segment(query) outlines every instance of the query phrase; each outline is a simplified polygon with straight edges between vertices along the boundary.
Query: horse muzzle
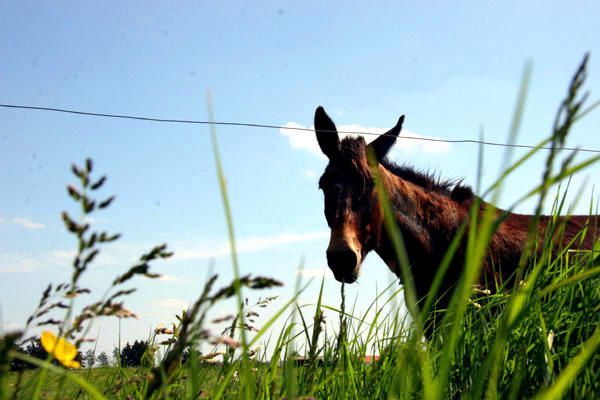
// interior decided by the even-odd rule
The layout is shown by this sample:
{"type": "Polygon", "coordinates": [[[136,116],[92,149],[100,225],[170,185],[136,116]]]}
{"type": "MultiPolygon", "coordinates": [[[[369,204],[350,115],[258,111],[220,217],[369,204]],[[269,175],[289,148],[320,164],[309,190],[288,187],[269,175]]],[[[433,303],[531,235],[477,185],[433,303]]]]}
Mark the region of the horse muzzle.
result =
{"type": "Polygon", "coordinates": [[[326,254],[329,267],[332,271],[336,280],[345,283],[352,283],[356,281],[358,277],[360,269],[361,259],[360,253],[350,248],[346,248],[342,249],[328,250],[326,254]]]}

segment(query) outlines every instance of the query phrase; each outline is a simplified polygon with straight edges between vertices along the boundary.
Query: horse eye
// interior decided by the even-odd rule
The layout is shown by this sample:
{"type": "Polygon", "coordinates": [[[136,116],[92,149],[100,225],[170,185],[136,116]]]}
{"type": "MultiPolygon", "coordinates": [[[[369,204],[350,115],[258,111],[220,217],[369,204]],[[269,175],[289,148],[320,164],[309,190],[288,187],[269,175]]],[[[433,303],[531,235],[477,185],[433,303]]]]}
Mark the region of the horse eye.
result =
{"type": "Polygon", "coordinates": [[[340,194],[342,193],[344,188],[342,184],[335,184],[333,187],[333,189],[336,194],[340,194]]]}

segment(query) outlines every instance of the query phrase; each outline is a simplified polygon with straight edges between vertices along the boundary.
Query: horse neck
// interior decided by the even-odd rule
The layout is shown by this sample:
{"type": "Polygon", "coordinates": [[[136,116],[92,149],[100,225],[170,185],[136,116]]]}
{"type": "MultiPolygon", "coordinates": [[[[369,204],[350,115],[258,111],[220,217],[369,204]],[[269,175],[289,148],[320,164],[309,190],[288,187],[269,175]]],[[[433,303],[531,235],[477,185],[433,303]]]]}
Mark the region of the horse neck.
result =
{"type": "MultiPolygon", "coordinates": [[[[446,249],[462,222],[467,217],[468,207],[450,199],[447,195],[429,190],[398,177],[380,165],[380,175],[393,210],[394,216],[402,235],[408,258],[414,272],[418,274],[427,274],[431,272],[426,270],[438,265],[446,249]]],[[[379,218],[380,226],[379,239],[375,250],[393,272],[399,275],[399,269],[397,263],[397,258],[390,239],[383,225],[383,218],[379,218]]]]}

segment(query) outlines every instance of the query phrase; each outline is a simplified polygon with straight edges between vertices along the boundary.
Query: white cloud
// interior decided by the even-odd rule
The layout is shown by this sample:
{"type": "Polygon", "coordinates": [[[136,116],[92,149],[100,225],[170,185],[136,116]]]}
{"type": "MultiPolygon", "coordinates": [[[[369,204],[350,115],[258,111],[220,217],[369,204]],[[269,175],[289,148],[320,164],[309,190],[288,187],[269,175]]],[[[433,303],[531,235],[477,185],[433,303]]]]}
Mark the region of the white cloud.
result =
{"type": "Polygon", "coordinates": [[[23,217],[16,217],[12,219],[12,222],[23,227],[27,229],[34,230],[38,230],[43,229],[47,226],[41,223],[37,223],[27,218],[23,217]]]}
{"type": "MultiPolygon", "coordinates": [[[[437,141],[439,138],[422,135],[403,129],[395,145],[392,150],[392,158],[399,153],[409,154],[419,152],[430,154],[440,154],[448,152],[452,146],[449,143],[437,141]]],[[[314,127],[309,128],[295,122],[288,122],[279,130],[283,136],[287,137],[292,148],[297,149],[304,150],[325,160],[325,158],[318,145],[315,133],[308,131],[297,130],[300,129],[314,129],[314,127]]],[[[358,125],[343,125],[338,127],[341,136],[349,135],[354,136],[363,136],[368,144],[377,138],[376,134],[381,134],[387,132],[390,128],[365,127],[358,125]]]]}
{"type": "Polygon", "coordinates": [[[178,298],[167,298],[165,299],[158,300],[152,303],[158,307],[172,311],[179,312],[183,310],[187,310],[191,302],[178,298]]]}
{"type": "Polygon", "coordinates": [[[316,176],[316,172],[314,170],[310,169],[306,169],[303,173],[303,175],[307,178],[311,179],[315,177],[316,176]]]}
{"type": "MultiPolygon", "coordinates": [[[[63,270],[70,269],[75,256],[75,250],[52,250],[36,254],[0,252],[0,273],[13,273],[32,272],[47,268],[59,268],[63,270]]],[[[141,246],[134,244],[130,246],[123,244],[117,244],[102,250],[95,260],[93,265],[96,267],[119,266],[124,268],[131,265],[135,262],[142,253],[141,246]]],[[[150,250],[145,248],[144,251],[150,250]]]]}
{"type": "Polygon", "coordinates": [[[49,259],[52,263],[57,264],[70,265],[73,261],[76,254],[75,250],[54,250],[49,253],[49,259]]]}
{"type": "Polygon", "coordinates": [[[11,332],[19,330],[21,330],[23,327],[18,323],[10,321],[8,321],[3,325],[5,326],[0,326],[0,332],[11,332]]]}
{"type": "MultiPolygon", "coordinates": [[[[43,252],[34,253],[14,252],[8,252],[0,253],[0,273],[9,273],[32,272],[49,268],[60,269],[63,271],[70,269],[76,253],[74,249],[56,249],[43,252]]],[[[149,251],[151,247],[136,243],[117,242],[108,247],[103,248],[92,264],[95,267],[112,267],[117,266],[125,268],[134,264],[144,252],[149,251]]]]}
{"type": "MultiPolygon", "coordinates": [[[[43,268],[56,267],[70,268],[73,259],[75,254],[73,250],[53,250],[40,254],[10,253],[0,253],[0,273],[32,272],[43,268]]],[[[229,256],[231,252],[229,242],[225,239],[218,241],[212,239],[200,238],[195,240],[177,241],[169,243],[169,248],[175,253],[173,257],[166,260],[172,262],[179,261],[204,260],[229,256]]],[[[281,233],[272,235],[248,237],[236,240],[236,249],[238,254],[263,251],[282,246],[328,238],[329,231],[316,231],[304,233],[281,233]]],[[[150,250],[152,246],[134,242],[118,242],[102,250],[94,262],[94,267],[119,267],[124,268],[136,262],[142,254],[150,250]]],[[[167,274],[162,280],[174,282],[181,279],[167,274]]]]}
{"type": "Polygon", "coordinates": [[[394,154],[400,153],[409,154],[417,152],[420,152],[428,154],[441,154],[449,152],[451,148],[450,143],[438,141],[440,138],[429,136],[420,135],[403,129],[395,145],[392,149],[392,153],[391,157],[393,160],[394,154]]]}
{"type": "Polygon", "coordinates": [[[40,260],[31,257],[14,255],[12,254],[0,254],[0,272],[6,273],[25,272],[31,272],[37,270],[41,265],[40,260]]]}
{"type": "Polygon", "coordinates": [[[335,279],[333,274],[331,270],[327,267],[320,268],[306,268],[300,269],[296,271],[296,276],[301,276],[307,278],[315,278],[320,280],[321,278],[325,277],[325,279],[335,279]]]}
{"type": "Polygon", "coordinates": [[[67,266],[72,262],[72,253],[64,251],[51,251],[41,255],[31,255],[20,253],[0,253],[0,273],[9,273],[32,272],[45,267],[51,267],[60,265],[67,266]]]}
{"type": "Polygon", "coordinates": [[[161,274],[161,276],[156,280],[167,282],[179,282],[183,281],[183,279],[176,276],[165,274],[161,274]]]}
{"type": "MultiPolygon", "coordinates": [[[[236,240],[236,249],[238,253],[258,252],[285,245],[310,241],[327,238],[329,234],[327,231],[315,231],[317,232],[299,233],[284,233],[267,236],[260,236],[243,238],[236,240]]],[[[201,245],[189,243],[174,246],[174,252],[173,261],[194,260],[199,260],[223,257],[227,256],[231,254],[230,244],[224,241],[219,244],[211,246],[201,245]]]]}
{"type": "Polygon", "coordinates": [[[326,158],[320,149],[316,140],[316,135],[312,132],[296,129],[306,129],[306,127],[294,122],[288,122],[279,130],[282,135],[287,137],[292,148],[297,149],[304,150],[325,160],[326,158]]]}

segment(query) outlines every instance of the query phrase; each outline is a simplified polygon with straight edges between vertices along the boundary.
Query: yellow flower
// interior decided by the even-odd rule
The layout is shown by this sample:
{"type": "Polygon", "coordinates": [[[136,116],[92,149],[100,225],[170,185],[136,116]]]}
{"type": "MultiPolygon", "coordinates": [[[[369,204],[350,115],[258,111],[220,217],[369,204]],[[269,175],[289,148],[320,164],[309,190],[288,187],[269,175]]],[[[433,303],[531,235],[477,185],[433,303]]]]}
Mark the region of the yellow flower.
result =
{"type": "Polygon", "coordinates": [[[63,337],[59,338],[50,331],[44,331],[41,335],[41,343],[45,350],[63,365],[69,368],[80,368],[81,366],[79,362],[75,360],[77,354],[77,350],[76,346],[68,342],[63,337]]]}

